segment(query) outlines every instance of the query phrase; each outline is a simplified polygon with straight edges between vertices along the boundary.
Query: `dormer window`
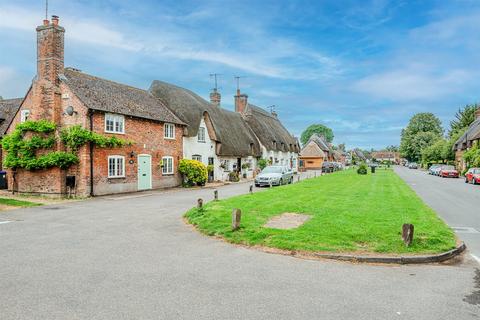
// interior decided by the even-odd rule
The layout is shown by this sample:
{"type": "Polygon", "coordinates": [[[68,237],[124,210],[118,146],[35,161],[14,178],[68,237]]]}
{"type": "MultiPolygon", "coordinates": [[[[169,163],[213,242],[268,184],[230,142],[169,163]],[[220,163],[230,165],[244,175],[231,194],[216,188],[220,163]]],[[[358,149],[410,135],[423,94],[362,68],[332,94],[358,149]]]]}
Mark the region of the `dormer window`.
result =
{"type": "Polygon", "coordinates": [[[199,127],[198,133],[197,138],[198,136],[198,142],[202,142],[202,143],[206,142],[205,137],[205,128],[203,127],[199,127]]]}
{"type": "Polygon", "coordinates": [[[106,114],[105,117],[105,132],[110,133],[119,133],[123,134],[126,132],[124,131],[125,125],[124,127],[125,120],[123,115],[110,114],[106,114]]]}

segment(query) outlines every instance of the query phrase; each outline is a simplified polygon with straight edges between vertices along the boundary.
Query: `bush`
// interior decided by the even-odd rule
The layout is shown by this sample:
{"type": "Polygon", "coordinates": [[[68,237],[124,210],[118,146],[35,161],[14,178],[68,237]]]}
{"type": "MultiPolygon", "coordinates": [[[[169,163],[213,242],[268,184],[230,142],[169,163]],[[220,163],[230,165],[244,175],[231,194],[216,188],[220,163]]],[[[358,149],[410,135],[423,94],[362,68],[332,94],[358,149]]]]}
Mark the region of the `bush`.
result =
{"type": "Polygon", "coordinates": [[[203,185],[206,183],[208,176],[207,167],[202,163],[196,160],[181,159],[179,165],[179,172],[183,175],[186,185],[191,186],[195,185],[195,184],[199,185],[203,185]]]}
{"type": "Polygon", "coordinates": [[[362,175],[366,175],[368,172],[368,168],[366,164],[365,163],[361,163],[359,166],[358,170],[357,168],[357,173],[362,175]]]}
{"type": "Polygon", "coordinates": [[[229,173],[229,181],[234,182],[239,182],[240,179],[239,178],[238,172],[237,172],[234,171],[229,173]]]}
{"type": "Polygon", "coordinates": [[[267,166],[267,160],[265,159],[259,159],[257,165],[258,163],[258,167],[262,170],[267,166]]]}

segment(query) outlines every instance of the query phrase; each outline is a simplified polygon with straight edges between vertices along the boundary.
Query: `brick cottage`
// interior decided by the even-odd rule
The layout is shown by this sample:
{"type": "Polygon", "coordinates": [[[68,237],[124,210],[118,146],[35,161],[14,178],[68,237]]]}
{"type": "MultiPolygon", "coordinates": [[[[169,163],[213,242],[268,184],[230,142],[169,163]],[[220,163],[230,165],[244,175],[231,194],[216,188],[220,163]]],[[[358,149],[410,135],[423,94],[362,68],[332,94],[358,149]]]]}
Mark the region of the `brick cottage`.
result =
{"type": "MultiPolygon", "coordinates": [[[[71,193],[77,196],[99,195],[175,186],[180,184],[181,179],[176,168],[179,161],[182,157],[182,138],[185,124],[161,102],[147,91],[92,76],[71,68],[64,68],[64,28],[60,26],[58,16],[52,16],[52,21],[44,20],[43,25],[37,28],[37,74],[7,130],[7,134],[12,132],[18,123],[28,120],[49,120],[57,125],[56,137],[62,128],[78,125],[105,136],[115,136],[132,144],[116,148],[101,148],[89,143],[78,149],[79,163],[64,170],[56,167],[42,170],[8,169],[9,189],[14,192],[59,195],[71,193]]],[[[58,138],[54,150],[61,151],[66,149],[58,138]]]]}

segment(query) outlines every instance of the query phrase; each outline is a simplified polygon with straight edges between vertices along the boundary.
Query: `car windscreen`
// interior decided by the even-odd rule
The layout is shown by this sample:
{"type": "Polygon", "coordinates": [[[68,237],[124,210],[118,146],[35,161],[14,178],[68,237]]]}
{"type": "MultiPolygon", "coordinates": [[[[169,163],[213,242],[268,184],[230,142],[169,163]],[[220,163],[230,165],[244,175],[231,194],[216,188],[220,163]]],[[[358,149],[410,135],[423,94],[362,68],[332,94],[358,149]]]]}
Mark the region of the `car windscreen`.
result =
{"type": "Polygon", "coordinates": [[[455,167],[450,165],[445,165],[447,166],[443,166],[442,169],[445,170],[455,170],[455,167]]]}
{"type": "Polygon", "coordinates": [[[261,172],[264,173],[282,173],[282,171],[283,171],[281,167],[267,167],[261,172]]]}

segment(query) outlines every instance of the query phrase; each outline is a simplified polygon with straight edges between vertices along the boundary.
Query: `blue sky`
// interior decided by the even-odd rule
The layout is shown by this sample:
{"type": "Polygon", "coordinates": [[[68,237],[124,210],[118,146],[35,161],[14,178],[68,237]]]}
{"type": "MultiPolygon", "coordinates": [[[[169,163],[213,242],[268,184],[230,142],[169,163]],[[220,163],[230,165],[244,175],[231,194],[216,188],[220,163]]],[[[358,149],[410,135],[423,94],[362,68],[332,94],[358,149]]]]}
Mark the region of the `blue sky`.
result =
{"type": "MultiPolygon", "coordinates": [[[[433,111],[447,126],[458,107],[479,101],[480,57],[480,1],[391,1],[385,0],[333,1],[266,1],[211,0],[195,1],[132,1],[122,0],[100,1],[73,0],[67,1],[49,0],[50,14],[59,15],[61,24],[66,28],[65,64],[95,75],[142,88],[148,88],[151,80],[158,79],[188,88],[206,98],[214,83],[208,74],[222,73],[219,83],[223,106],[232,110],[235,88],[234,75],[243,76],[240,89],[249,95],[249,101],[260,106],[276,105],[280,117],[290,131],[298,136],[308,124],[322,123],[334,129],[336,143],[346,142],[347,147],[379,148],[398,143],[400,131],[415,112],[433,111]]],[[[0,93],[4,98],[24,95],[35,72],[35,27],[40,24],[44,15],[44,1],[20,0],[12,1],[0,0],[0,93]]]]}

